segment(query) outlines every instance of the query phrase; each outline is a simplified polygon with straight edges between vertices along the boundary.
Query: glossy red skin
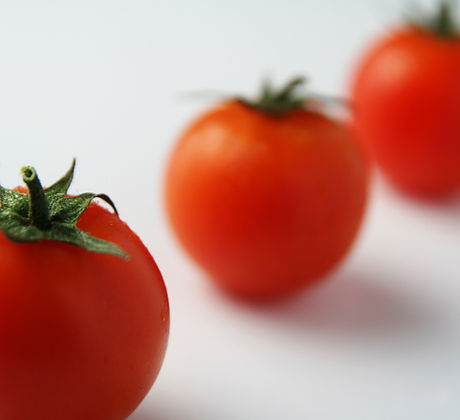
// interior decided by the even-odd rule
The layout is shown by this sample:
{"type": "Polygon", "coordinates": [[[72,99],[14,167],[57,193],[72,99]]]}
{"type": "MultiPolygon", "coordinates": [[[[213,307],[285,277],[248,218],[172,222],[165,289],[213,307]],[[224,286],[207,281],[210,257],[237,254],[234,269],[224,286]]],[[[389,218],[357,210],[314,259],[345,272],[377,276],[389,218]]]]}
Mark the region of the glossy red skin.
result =
{"type": "Polygon", "coordinates": [[[350,248],[361,222],[365,206],[367,185],[366,166],[358,148],[344,127],[317,113],[297,110],[281,117],[271,117],[247,107],[236,101],[229,101],[208,112],[193,123],[181,137],[170,161],[166,179],[166,200],[169,217],[176,234],[187,251],[211,276],[215,283],[232,294],[249,299],[272,299],[289,294],[315,282],[338,263],[350,248]]]}
{"type": "Polygon", "coordinates": [[[78,222],[80,228],[96,236],[116,243],[130,255],[129,260],[109,255],[90,252],[76,246],[54,241],[44,241],[29,243],[13,243],[0,232],[0,419],[6,420],[125,420],[138,405],[150,389],[160,369],[166,348],[169,328],[169,309],[166,291],[161,275],[152,257],[136,235],[116,216],[96,204],[91,204],[78,222]]]}
{"type": "Polygon", "coordinates": [[[358,67],[352,89],[352,97],[355,109],[355,126],[366,148],[394,184],[412,194],[424,196],[446,196],[460,191],[460,39],[444,39],[424,31],[407,28],[392,33],[387,37],[380,39],[367,53],[358,67]]]}

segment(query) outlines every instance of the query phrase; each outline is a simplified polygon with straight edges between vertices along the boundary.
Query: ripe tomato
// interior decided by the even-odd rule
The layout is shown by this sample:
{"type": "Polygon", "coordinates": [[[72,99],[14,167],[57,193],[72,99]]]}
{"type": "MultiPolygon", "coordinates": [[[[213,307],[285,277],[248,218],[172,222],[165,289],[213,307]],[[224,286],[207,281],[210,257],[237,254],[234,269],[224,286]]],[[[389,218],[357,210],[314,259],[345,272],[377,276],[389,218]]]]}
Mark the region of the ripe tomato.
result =
{"type": "Polygon", "coordinates": [[[67,226],[67,230],[79,231],[90,242],[74,246],[79,239],[70,238],[69,243],[55,240],[37,240],[33,237],[12,240],[15,234],[10,223],[19,214],[34,204],[32,186],[30,195],[2,189],[0,248],[0,415],[1,420],[125,420],[138,405],[151,387],[159,371],[166,348],[169,325],[169,309],[167,296],[162,277],[153,259],[141,241],[117,215],[94,203],[84,210],[91,200],[90,196],[65,197],[66,187],[62,184],[51,193],[45,190],[49,203],[51,226],[42,234],[52,236],[59,228],[54,225],[68,223],[69,213],[84,211],[74,228],[67,226]],[[129,258],[120,257],[120,247],[129,258]],[[84,199],[86,203],[78,209],[79,202],[84,199]]]}
{"type": "Polygon", "coordinates": [[[225,290],[245,298],[258,299],[275,298],[295,291],[315,282],[342,259],[350,247],[360,225],[366,201],[366,166],[356,144],[342,125],[320,113],[304,109],[301,100],[292,96],[295,82],[278,93],[266,89],[260,101],[252,104],[241,100],[228,100],[210,110],[193,122],[180,139],[172,155],[166,177],[166,204],[171,223],[180,241],[193,258],[210,274],[212,279],[225,290]]]}
{"type": "Polygon", "coordinates": [[[356,110],[354,122],[359,136],[372,156],[392,182],[402,189],[414,194],[424,196],[440,196],[460,192],[460,36],[454,29],[449,17],[447,3],[443,3],[440,14],[428,28],[413,26],[404,27],[379,40],[365,55],[357,69],[352,88],[352,96],[356,110]]]}

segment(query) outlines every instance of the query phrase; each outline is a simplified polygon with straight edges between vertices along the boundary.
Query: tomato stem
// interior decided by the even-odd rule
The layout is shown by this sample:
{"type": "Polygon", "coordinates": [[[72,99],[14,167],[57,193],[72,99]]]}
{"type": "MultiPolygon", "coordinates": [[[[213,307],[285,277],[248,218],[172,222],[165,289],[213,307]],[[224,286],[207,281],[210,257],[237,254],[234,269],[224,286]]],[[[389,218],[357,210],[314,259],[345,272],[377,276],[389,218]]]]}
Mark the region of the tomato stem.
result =
{"type": "Polygon", "coordinates": [[[456,32],[455,22],[454,22],[451,1],[445,0],[441,1],[438,13],[434,23],[434,29],[436,33],[443,37],[450,37],[455,36],[456,32]]]}
{"type": "Polygon", "coordinates": [[[458,26],[455,17],[456,0],[440,0],[437,13],[433,16],[422,17],[418,19],[414,19],[413,21],[416,26],[433,33],[442,38],[448,39],[457,38],[459,34],[458,26]]]}
{"type": "Polygon", "coordinates": [[[304,108],[305,98],[298,94],[298,88],[302,86],[306,81],[305,77],[299,76],[289,80],[281,89],[276,90],[268,80],[265,80],[262,85],[261,92],[256,100],[252,100],[242,97],[237,98],[240,102],[249,107],[270,115],[281,115],[295,109],[304,108]]]}
{"type": "Polygon", "coordinates": [[[299,91],[308,80],[302,76],[297,76],[288,81],[286,84],[279,89],[275,89],[269,81],[265,80],[262,84],[261,92],[257,98],[253,100],[242,97],[236,97],[237,100],[246,106],[271,116],[280,116],[296,109],[309,109],[318,110],[318,105],[333,104],[344,106],[346,102],[339,98],[331,97],[324,95],[320,95],[312,93],[305,94],[299,91]]]}
{"type": "Polygon", "coordinates": [[[86,210],[94,198],[98,198],[103,200],[113,208],[116,214],[115,206],[112,201],[106,194],[84,193],[74,196],[68,196],[68,189],[72,181],[75,167],[75,160],[73,160],[71,167],[62,178],[47,188],[43,188],[34,168],[30,166],[21,167],[22,178],[29,190],[29,194],[7,189],[0,185],[0,228],[8,239],[17,242],[31,242],[45,240],[51,240],[69,243],[93,252],[105,253],[128,259],[128,255],[116,244],[93,236],[77,227],[77,223],[80,217],[86,210]]]}
{"type": "Polygon", "coordinates": [[[29,190],[29,216],[32,223],[35,227],[41,230],[46,230],[50,228],[51,224],[49,209],[49,204],[42,186],[34,168],[29,166],[20,168],[23,179],[29,190]]]}

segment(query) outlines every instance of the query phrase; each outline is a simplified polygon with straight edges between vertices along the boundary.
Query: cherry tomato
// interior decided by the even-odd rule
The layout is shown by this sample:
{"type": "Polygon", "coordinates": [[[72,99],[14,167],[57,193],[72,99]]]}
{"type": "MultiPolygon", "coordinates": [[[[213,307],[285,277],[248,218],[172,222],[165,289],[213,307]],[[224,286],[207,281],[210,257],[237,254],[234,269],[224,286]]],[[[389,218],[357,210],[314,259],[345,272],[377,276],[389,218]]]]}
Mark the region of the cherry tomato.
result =
{"type": "Polygon", "coordinates": [[[39,240],[27,233],[28,238],[17,238],[11,226],[18,214],[28,211],[28,199],[33,204],[32,194],[23,194],[2,189],[2,202],[0,242],[0,408],[0,419],[8,420],[125,420],[146,395],[158,374],[166,348],[169,326],[169,306],[163,279],[153,259],[141,241],[117,215],[94,203],[84,210],[91,200],[91,196],[65,197],[65,186],[58,195],[48,195],[50,214],[48,227],[36,235],[52,236],[70,231],[82,233],[74,238],[71,233],[61,240],[39,240]],[[73,228],[69,222],[70,213],[84,211],[73,228]],[[75,204],[83,199],[87,200],[80,209],[76,209],[75,204]],[[85,238],[86,244],[77,244],[81,235],[85,238]],[[64,228],[55,226],[59,223],[68,225],[64,228]]]}
{"type": "Polygon", "coordinates": [[[337,264],[349,250],[361,223],[365,206],[367,185],[366,166],[359,149],[347,130],[339,123],[320,113],[302,108],[303,101],[293,96],[295,82],[280,92],[265,91],[257,104],[241,100],[228,100],[209,110],[191,124],[179,140],[170,160],[166,178],[166,200],[169,217],[174,230],[185,249],[210,275],[211,279],[224,290],[240,297],[252,299],[272,299],[291,293],[315,282],[337,264]]]}
{"type": "Polygon", "coordinates": [[[430,26],[424,25],[403,27],[381,38],[367,51],[357,68],[352,87],[352,96],[355,108],[354,122],[358,134],[371,155],[390,180],[401,189],[418,196],[447,196],[460,191],[460,37],[450,19],[448,3],[444,2],[438,17],[431,21],[430,26]]]}

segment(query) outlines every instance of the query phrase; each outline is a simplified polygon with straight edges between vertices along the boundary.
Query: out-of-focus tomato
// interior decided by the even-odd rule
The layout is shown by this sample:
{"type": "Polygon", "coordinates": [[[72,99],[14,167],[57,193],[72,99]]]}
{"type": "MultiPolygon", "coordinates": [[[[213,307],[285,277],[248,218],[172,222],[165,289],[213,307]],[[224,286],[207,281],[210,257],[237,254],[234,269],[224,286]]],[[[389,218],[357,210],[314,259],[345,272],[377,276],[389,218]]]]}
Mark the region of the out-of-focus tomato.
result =
{"type": "Polygon", "coordinates": [[[266,88],[259,101],[228,100],[209,110],[190,125],[180,138],[169,163],[166,180],[166,199],[169,218],[180,241],[188,252],[211,276],[220,287],[240,297],[255,299],[270,299],[289,294],[315,282],[338,263],[348,251],[360,226],[365,206],[367,186],[366,166],[357,144],[342,124],[320,113],[304,107],[304,101],[295,95],[298,79],[279,92],[266,88]]]}
{"type": "Polygon", "coordinates": [[[352,88],[352,96],[354,103],[354,124],[358,134],[370,154],[392,182],[402,189],[414,194],[424,196],[446,196],[460,191],[460,36],[453,23],[448,2],[442,2],[439,15],[423,25],[409,25],[393,32],[381,39],[367,51],[357,69],[352,88]]]}

